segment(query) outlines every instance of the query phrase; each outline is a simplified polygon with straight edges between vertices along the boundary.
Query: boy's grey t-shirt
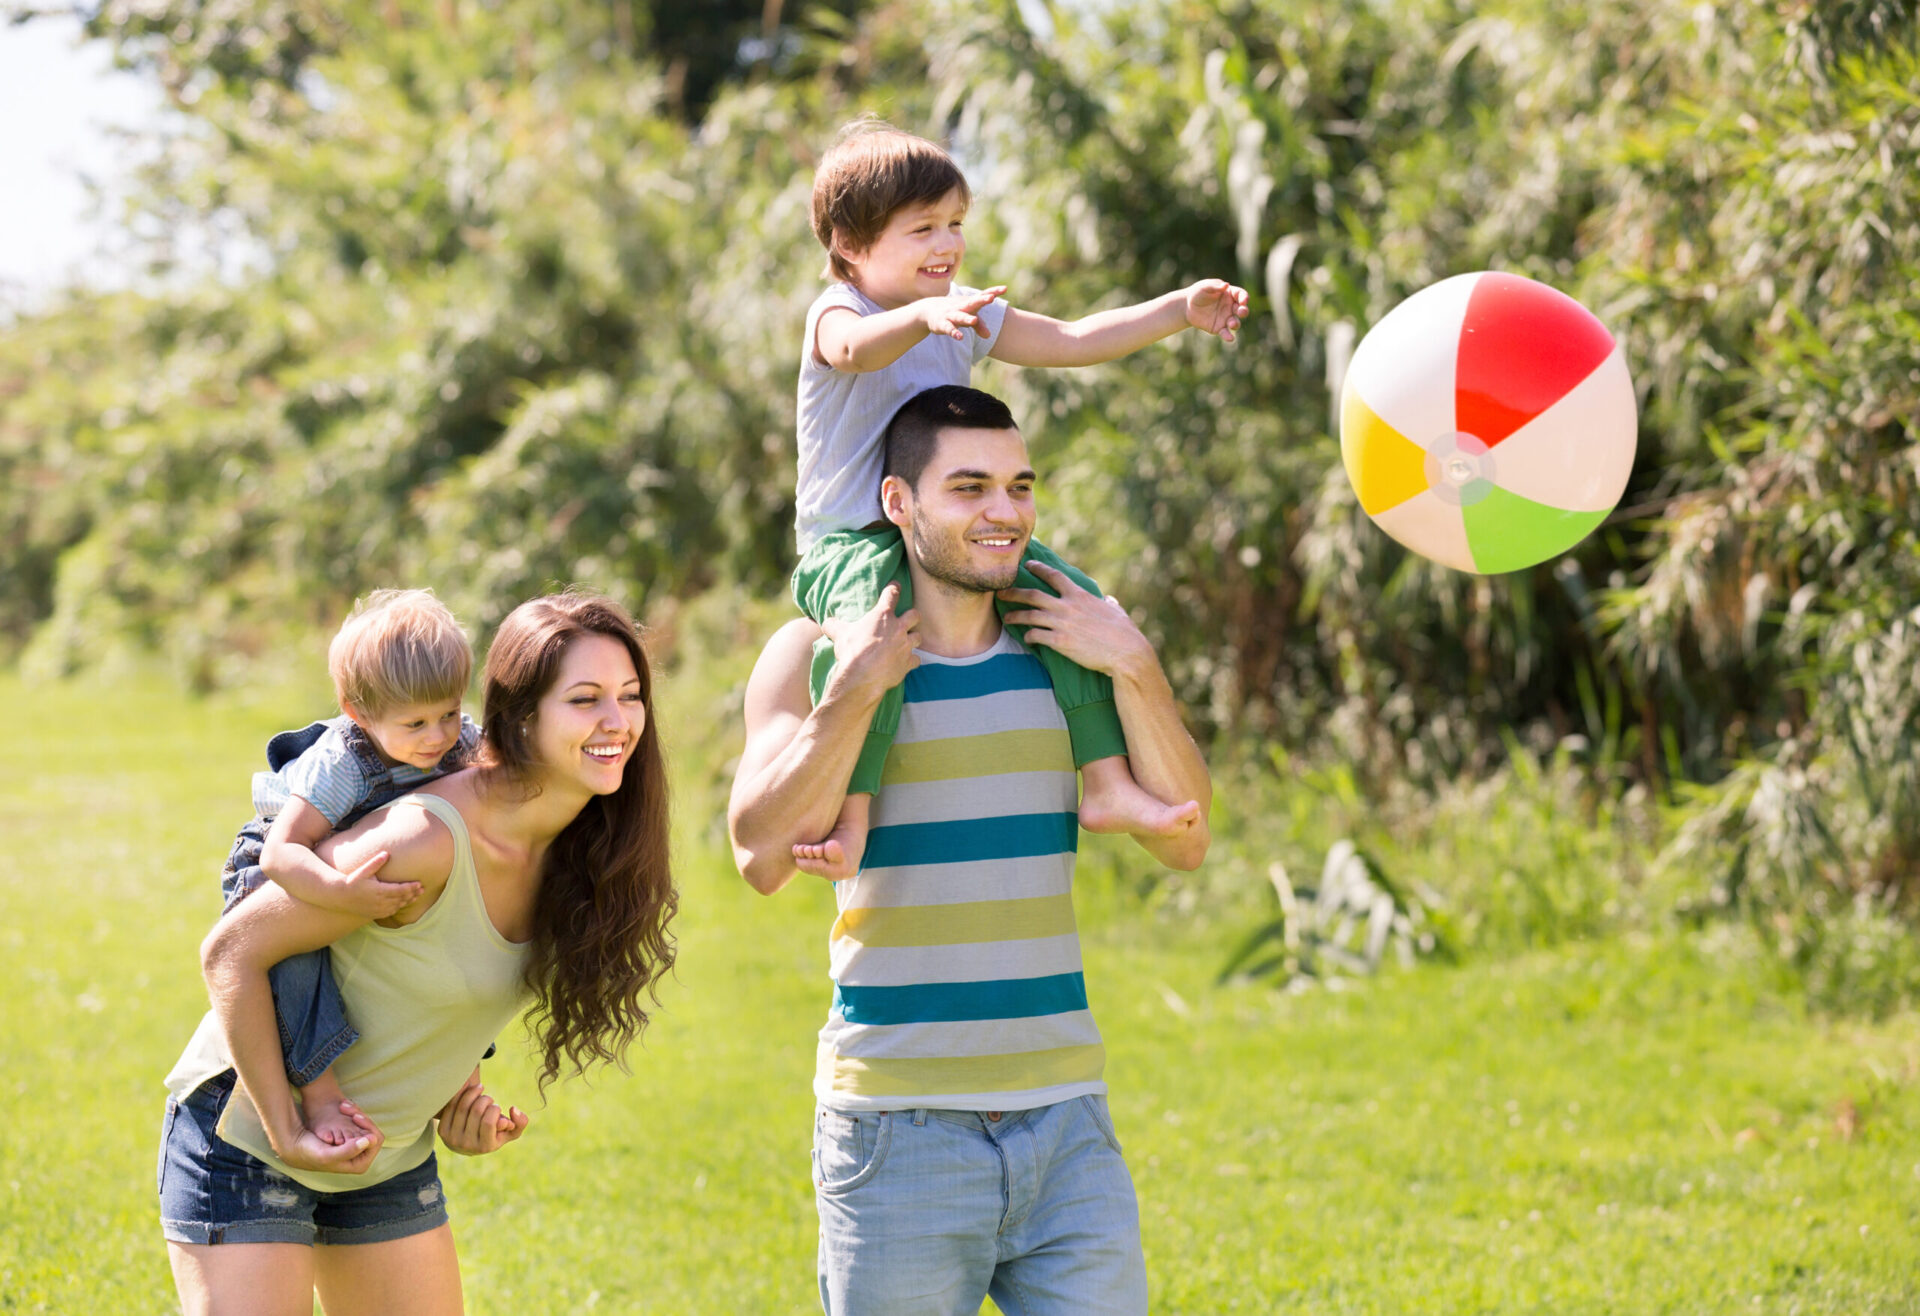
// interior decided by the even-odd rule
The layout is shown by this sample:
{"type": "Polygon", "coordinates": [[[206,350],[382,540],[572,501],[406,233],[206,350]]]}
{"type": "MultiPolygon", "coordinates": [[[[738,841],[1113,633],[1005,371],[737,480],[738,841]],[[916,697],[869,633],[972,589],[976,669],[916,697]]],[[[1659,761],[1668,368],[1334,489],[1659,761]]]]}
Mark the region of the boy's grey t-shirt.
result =
{"type": "MultiPolygon", "coordinates": [[[[930,335],[888,366],[868,373],[844,373],[822,363],[816,355],[816,334],[821,315],[830,308],[847,307],[864,316],[885,309],[849,284],[835,282],[810,306],[806,320],[797,401],[798,461],[796,535],[801,554],[821,538],[837,531],[858,529],[882,518],[879,494],[885,430],[896,410],[914,395],[933,386],[970,384],[972,365],[989,354],[1001,331],[1006,310],[1003,300],[992,301],[977,314],[990,333],[985,339],[969,329],[962,340],[930,335]]],[[[953,293],[964,297],[978,290],[955,284],[953,293]]]]}
{"type": "MultiPolygon", "coordinates": [[[[369,799],[372,784],[358,758],[344,739],[351,720],[344,716],[330,720],[328,730],[307,750],[277,772],[254,773],[251,793],[257,816],[271,821],[294,795],[307,800],[335,828],[369,799]]],[[[397,787],[422,784],[444,774],[443,768],[420,769],[404,763],[389,768],[390,781],[397,787]]],[[[480,726],[463,712],[461,733],[457,745],[472,755],[480,741],[480,726]]]]}

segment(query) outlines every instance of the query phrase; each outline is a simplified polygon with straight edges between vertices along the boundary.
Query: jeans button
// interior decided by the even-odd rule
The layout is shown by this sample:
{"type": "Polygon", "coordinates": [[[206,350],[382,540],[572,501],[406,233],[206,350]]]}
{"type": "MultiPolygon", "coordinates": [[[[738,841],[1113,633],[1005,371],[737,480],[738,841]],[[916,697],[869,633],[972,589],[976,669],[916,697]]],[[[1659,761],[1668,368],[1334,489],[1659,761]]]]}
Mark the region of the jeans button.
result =
{"type": "Polygon", "coordinates": [[[987,1118],[993,1122],[998,1122],[1001,1118],[1002,1113],[997,1111],[991,1111],[987,1113],[987,1118]]]}

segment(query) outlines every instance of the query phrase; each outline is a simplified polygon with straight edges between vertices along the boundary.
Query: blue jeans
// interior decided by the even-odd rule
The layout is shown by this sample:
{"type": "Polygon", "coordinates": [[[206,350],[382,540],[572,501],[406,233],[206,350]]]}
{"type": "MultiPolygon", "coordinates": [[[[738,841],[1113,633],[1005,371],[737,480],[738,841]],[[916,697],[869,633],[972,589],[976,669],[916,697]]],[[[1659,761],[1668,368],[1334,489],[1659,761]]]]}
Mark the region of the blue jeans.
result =
{"type": "Polygon", "coordinates": [[[1006,1316],[1136,1316],[1147,1311],[1147,1288],[1134,1189],[1102,1096],[1084,1096],[1037,1109],[999,1113],[923,1109],[873,1112],[816,1111],[813,1163],[820,1231],[818,1262],[820,1294],[826,1316],[974,1316],[989,1295],[1006,1316]]]}

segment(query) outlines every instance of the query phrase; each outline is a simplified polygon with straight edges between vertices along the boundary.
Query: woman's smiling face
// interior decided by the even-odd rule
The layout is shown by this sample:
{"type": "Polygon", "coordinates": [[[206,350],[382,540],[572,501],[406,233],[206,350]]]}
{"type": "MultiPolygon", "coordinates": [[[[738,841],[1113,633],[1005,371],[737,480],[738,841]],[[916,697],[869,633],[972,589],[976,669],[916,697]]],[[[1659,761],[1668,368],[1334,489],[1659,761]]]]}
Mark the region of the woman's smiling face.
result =
{"type": "Polygon", "coordinates": [[[534,756],[550,783],[573,782],[592,794],[603,795],[618,791],[626,764],[645,729],[647,715],[639,676],[627,647],[609,636],[587,633],[574,639],[562,656],[555,681],[539,702],[531,739],[534,756]]]}

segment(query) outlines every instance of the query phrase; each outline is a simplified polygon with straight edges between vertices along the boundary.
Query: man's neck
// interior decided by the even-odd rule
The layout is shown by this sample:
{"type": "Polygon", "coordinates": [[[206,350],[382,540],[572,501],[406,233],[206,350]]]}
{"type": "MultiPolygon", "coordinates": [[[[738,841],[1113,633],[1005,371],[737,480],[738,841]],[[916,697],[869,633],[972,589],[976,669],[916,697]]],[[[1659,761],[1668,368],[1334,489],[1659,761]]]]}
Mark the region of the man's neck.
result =
{"type": "Polygon", "coordinates": [[[916,647],[940,657],[961,658],[979,655],[998,641],[1002,630],[993,595],[965,590],[928,575],[909,553],[908,559],[914,594],[914,606],[919,615],[916,647]]]}

